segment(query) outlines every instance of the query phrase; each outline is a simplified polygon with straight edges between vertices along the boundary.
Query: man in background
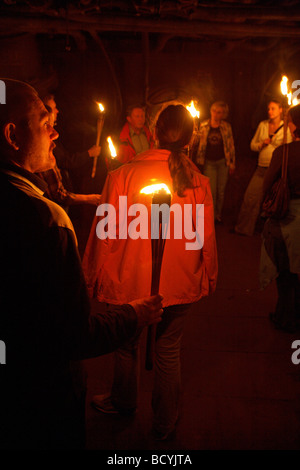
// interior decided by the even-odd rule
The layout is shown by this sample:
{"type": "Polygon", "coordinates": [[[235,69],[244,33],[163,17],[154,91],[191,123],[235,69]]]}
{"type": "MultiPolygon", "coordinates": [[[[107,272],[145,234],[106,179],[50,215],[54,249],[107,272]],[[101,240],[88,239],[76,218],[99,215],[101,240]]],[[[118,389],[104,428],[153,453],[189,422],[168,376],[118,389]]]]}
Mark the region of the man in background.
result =
{"type": "Polygon", "coordinates": [[[120,144],[117,158],[122,164],[130,162],[137,154],[154,147],[154,141],[150,131],[145,125],[145,111],[142,105],[137,104],[127,107],[127,120],[120,134],[120,144]]]}

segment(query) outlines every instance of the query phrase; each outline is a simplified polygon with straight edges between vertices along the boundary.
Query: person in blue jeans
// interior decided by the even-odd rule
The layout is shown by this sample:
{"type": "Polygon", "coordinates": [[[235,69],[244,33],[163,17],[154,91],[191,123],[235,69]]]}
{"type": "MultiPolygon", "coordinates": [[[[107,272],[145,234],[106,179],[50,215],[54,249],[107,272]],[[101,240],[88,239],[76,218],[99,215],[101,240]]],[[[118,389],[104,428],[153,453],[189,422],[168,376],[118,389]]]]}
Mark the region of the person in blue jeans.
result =
{"type": "Polygon", "coordinates": [[[200,127],[199,134],[200,140],[195,164],[202,169],[205,176],[209,177],[213,199],[215,215],[215,222],[219,224],[222,220],[221,217],[224,199],[225,189],[227,183],[228,175],[233,173],[235,169],[235,149],[231,126],[225,119],[227,118],[229,109],[227,103],[220,101],[213,103],[210,109],[211,118],[202,123],[200,127]]]}

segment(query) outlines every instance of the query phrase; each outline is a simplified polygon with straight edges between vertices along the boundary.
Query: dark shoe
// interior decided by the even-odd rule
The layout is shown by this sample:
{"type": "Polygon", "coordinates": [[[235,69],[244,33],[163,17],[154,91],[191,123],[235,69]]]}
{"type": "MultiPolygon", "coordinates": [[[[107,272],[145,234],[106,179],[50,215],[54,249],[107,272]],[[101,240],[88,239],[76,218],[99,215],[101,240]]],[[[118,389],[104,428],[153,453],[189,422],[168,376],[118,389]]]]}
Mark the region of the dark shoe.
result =
{"type": "Polygon", "coordinates": [[[91,403],[94,408],[103,413],[108,414],[132,415],[136,412],[136,408],[126,409],[117,409],[112,403],[110,394],[104,394],[100,395],[95,395],[93,398],[91,403]]]}
{"type": "Polygon", "coordinates": [[[111,396],[108,394],[104,394],[100,395],[95,395],[93,398],[91,403],[93,407],[99,411],[100,411],[107,414],[118,414],[118,410],[115,408],[111,402],[111,396]]]}

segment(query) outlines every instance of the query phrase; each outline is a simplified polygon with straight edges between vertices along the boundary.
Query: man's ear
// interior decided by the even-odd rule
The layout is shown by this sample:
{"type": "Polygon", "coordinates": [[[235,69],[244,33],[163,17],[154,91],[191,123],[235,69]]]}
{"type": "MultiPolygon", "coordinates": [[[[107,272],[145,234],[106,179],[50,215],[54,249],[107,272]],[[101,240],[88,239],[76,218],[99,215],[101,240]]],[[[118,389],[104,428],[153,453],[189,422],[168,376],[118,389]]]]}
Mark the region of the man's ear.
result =
{"type": "Polygon", "coordinates": [[[16,136],[16,127],[14,123],[7,123],[4,128],[4,134],[7,141],[15,150],[19,150],[19,146],[17,145],[16,136]]]}

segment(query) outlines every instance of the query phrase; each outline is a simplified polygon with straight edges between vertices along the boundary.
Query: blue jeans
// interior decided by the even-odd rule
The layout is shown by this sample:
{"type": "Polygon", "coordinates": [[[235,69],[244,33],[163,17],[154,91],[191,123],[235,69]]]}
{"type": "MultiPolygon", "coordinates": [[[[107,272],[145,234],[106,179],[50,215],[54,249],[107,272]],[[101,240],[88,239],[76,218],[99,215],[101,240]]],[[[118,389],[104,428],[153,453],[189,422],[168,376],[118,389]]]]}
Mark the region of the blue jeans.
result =
{"type": "MultiPolygon", "coordinates": [[[[162,320],[157,326],[155,349],[154,370],[154,384],[152,396],[152,406],[154,417],[154,426],[156,430],[163,433],[171,431],[174,427],[178,417],[178,406],[181,382],[180,365],[180,349],[185,316],[190,307],[190,304],[182,304],[168,307],[164,309],[162,320]]],[[[139,355],[139,343],[140,335],[137,335],[134,339],[116,351],[115,356],[115,361],[114,378],[111,393],[111,399],[114,406],[121,411],[130,411],[135,409],[137,405],[140,360],[139,355]]]]}
{"type": "Polygon", "coordinates": [[[221,159],[216,161],[208,160],[205,161],[204,170],[203,172],[205,176],[209,177],[211,190],[213,199],[215,219],[221,219],[221,217],[224,200],[225,189],[228,177],[228,168],[226,165],[225,159],[221,159]]]}

